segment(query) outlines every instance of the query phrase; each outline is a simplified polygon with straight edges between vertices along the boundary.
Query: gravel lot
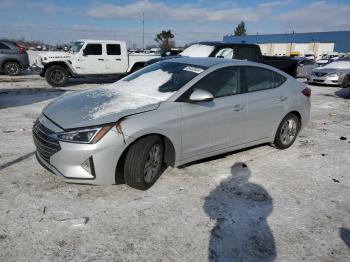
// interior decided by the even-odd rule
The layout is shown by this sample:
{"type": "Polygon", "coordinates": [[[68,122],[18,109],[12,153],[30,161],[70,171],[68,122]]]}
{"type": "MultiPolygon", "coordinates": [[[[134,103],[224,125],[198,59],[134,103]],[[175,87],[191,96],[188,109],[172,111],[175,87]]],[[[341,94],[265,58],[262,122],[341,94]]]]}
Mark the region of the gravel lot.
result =
{"type": "MultiPolygon", "coordinates": [[[[76,185],[60,182],[37,163],[34,156],[34,147],[31,136],[31,128],[34,120],[49,101],[65,93],[99,85],[98,81],[91,79],[87,85],[77,81],[68,88],[53,89],[39,76],[27,74],[17,77],[0,76],[0,261],[206,261],[210,258],[215,261],[350,261],[350,87],[346,89],[312,86],[312,112],[311,121],[291,148],[283,151],[265,145],[194,163],[180,169],[169,169],[150,190],[144,192],[135,190],[123,185],[101,186],[76,185]]],[[[108,83],[111,79],[104,79],[102,83],[108,83]]]]}

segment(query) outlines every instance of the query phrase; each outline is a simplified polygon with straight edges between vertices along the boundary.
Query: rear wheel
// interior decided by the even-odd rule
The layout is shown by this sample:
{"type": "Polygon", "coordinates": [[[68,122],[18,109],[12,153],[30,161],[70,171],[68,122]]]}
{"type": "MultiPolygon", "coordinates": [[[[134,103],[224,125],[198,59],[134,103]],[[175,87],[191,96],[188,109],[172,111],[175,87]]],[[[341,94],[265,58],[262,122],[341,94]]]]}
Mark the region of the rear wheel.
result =
{"type": "Polygon", "coordinates": [[[350,82],[349,77],[348,75],[346,76],[345,76],[341,84],[341,87],[344,88],[348,87],[349,85],[349,80],[350,82]]]}
{"type": "Polygon", "coordinates": [[[124,178],[127,185],[134,188],[142,190],[146,190],[152,186],[160,176],[164,169],[163,159],[164,151],[164,146],[162,140],[159,136],[153,135],[142,138],[131,145],[128,151],[125,159],[124,168],[124,178]]]}
{"type": "Polygon", "coordinates": [[[68,75],[67,70],[63,67],[59,65],[53,65],[48,68],[45,73],[45,78],[46,80],[51,86],[56,87],[62,87],[67,85],[68,81],[68,75]]]}
{"type": "Polygon", "coordinates": [[[21,70],[19,63],[12,61],[8,61],[10,62],[6,62],[4,66],[4,71],[7,75],[12,76],[18,76],[20,74],[21,70]]]}
{"type": "Polygon", "coordinates": [[[276,133],[274,144],[277,148],[281,149],[285,149],[291,146],[294,142],[300,130],[300,122],[296,115],[291,113],[284,118],[280,124],[276,133]]]}

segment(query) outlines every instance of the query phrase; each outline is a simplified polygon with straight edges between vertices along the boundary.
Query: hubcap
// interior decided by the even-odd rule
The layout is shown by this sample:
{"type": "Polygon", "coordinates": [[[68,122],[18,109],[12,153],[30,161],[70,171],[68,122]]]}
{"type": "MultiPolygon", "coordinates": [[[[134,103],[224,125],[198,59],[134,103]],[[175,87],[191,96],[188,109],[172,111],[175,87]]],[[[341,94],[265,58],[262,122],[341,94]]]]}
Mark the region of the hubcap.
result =
{"type": "Polygon", "coordinates": [[[290,144],[294,139],[297,133],[297,124],[295,120],[293,119],[289,119],[285,121],[281,129],[280,136],[282,143],[286,145],[290,144]]]}
{"type": "Polygon", "coordinates": [[[65,77],[64,72],[63,72],[60,70],[53,70],[50,75],[51,80],[56,83],[61,83],[63,82],[65,77]]]}
{"type": "Polygon", "coordinates": [[[144,179],[146,183],[151,183],[159,171],[161,167],[161,148],[159,144],[154,144],[156,145],[153,145],[148,154],[148,157],[145,164],[144,171],[144,179]]]}
{"type": "Polygon", "coordinates": [[[10,74],[17,74],[19,70],[18,66],[15,64],[9,64],[7,67],[7,72],[10,74]]]}

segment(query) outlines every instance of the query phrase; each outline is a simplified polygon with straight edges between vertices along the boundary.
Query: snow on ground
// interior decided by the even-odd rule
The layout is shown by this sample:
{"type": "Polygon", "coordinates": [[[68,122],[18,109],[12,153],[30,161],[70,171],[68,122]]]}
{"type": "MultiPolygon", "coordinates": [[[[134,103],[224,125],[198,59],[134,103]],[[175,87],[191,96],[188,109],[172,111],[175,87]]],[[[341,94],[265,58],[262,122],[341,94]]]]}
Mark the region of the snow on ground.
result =
{"type": "Polygon", "coordinates": [[[67,184],[59,181],[39,165],[35,159],[31,132],[32,124],[45,105],[63,94],[98,86],[100,80],[90,80],[87,84],[78,79],[69,87],[57,89],[50,88],[40,76],[25,75],[12,78],[0,75],[0,256],[2,261],[60,261],[64,260],[87,261],[205,261],[209,258],[220,261],[350,261],[350,255],[350,142],[350,108],[349,89],[313,86],[311,120],[291,148],[281,151],[267,145],[260,146],[193,163],[179,169],[168,169],[150,190],[143,192],[132,189],[124,185],[96,186],[67,184]]]}

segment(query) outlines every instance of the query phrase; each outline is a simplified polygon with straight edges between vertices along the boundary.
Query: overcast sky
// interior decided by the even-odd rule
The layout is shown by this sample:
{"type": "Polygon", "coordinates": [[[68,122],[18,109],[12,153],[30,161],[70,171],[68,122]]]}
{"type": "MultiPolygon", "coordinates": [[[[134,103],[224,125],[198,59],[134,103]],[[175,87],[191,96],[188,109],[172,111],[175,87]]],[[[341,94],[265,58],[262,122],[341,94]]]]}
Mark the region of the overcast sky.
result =
{"type": "Polygon", "coordinates": [[[81,38],[115,39],[127,41],[129,45],[136,44],[141,48],[142,40],[142,12],[145,17],[145,44],[153,44],[156,33],[164,29],[171,29],[175,36],[175,41],[179,45],[196,41],[213,40],[221,40],[224,35],[233,33],[235,26],[242,20],[246,22],[248,34],[284,33],[293,31],[298,32],[344,30],[350,30],[350,0],[319,1],[305,0],[267,1],[246,0],[242,1],[207,0],[143,0],[139,1],[125,0],[114,1],[94,0],[77,0],[73,1],[63,0],[40,1],[0,0],[0,38],[22,38],[45,41],[51,43],[67,42],[81,38]]]}

